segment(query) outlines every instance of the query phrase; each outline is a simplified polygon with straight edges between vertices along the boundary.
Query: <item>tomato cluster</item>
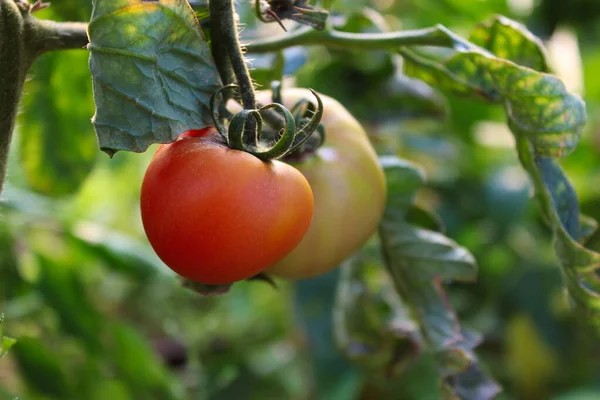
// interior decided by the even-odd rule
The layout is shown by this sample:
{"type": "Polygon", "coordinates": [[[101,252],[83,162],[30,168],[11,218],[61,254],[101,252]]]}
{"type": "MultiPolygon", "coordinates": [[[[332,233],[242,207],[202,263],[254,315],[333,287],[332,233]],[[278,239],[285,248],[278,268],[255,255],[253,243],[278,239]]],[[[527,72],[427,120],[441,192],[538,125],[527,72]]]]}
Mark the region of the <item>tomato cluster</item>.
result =
{"type": "MultiPolygon", "coordinates": [[[[249,153],[229,149],[214,129],[185,132],[173,143],[159,146],[144,177],[141,195],[141,212],[144,228],[152,247],[165,264],[178,274],[192,281],[210,285],[228,284],[254,276],[262,272],[292,279],[306,278],[323,273],[336,266],[359,249],[376,229],[383,210],[385,195],[385,180],[375,154],[362,127],[338,102],[322,95],[325,111],[322,121],[327,141],[315,153],[292,165],[281,161],[262,161],[249,153]]],[[[288,108],[301,98],[310,98],[310,91],[301,89],[292,89],[282,92],[288,108]]],[[[258,92],[258,99],[267,103],[269,92],[258,92]]]]}

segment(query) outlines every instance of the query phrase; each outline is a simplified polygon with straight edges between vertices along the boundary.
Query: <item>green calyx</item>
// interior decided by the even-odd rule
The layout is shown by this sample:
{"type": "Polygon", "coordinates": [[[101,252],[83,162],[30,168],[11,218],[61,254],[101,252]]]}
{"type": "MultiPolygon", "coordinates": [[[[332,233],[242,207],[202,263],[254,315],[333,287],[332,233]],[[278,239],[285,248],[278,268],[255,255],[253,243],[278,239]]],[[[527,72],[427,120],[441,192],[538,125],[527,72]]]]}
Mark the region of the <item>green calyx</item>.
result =
{"type": "MultiPolygon", "coordinates": [[[[217,296],[227,294],[235,283],[215,285],[205,284],[187,279],[188,278],[180,278],[181,286],[203,296],[217,296]]],[[[266,283],[274,289],[277,289],[277,284],[270,276],[264,273],[260,273],[244,280],[249,282],[253,281],[257,281],[266,283]]],[[[2,314],[0,314],[0,324],[2,321],[2,314]]],[[[1,334],[0,339],[2,339],[1,334]]]]}
{"type": "MultiPolygon", "coordinates": [[[[319,125],[323,114],[323,104],[317,93],[310,88],[311,92],[315,97],[317,102],[316,109],[314,104],[307,100],[303,100],[295,105],[291,111],[277,101],[255,109],[244,109],[232,117],[227,128],[223,122],[218,111],[217,97],[224,91],[236,87],[232,84],[224,87],[213,95],[211,99],[211,107],[214,124],[220,134],[226,141],[229,147],[233,149],[247,152],[264,161],[268,161],[285,157],[293,153],[303,146],[311,137],[316,130],[322,139],[323,132],[319,125]],[[267,114],[271,121],[276,120],[284,125],[275,136],[274,141],[266,141],[261,138],[264,125],[263,115],[267,114]],[[275,111],[276,119],[272,111],[275,111]]],[[[281,101],[280,96],[276,99],[281,101]]]]}
{"type": "Polygon", "coordinates": [[[181,285],[185,288],[189,289],[201,295],[206,296],[216,296],[228,293],[232,285],[233,284],[213,285],[204,284],[183,278],[181,281],[181,285]]]}
{"type": "MultiPolygon", "coordinates": [[[[285,161],[299,161],[311,156],[325,141],[325,130],[323,126],[313,118],[320,109],[315,109],[315,104],[308,99],[301,99],[292,108],[292,113],[298,126],[302,126],[313,133],[305,140],[295,146],[293,150],[285,155],[285,161]]],[[[281,101],[281,90],[279,85],[272,85],[272,97],[274,102],[281,101]]],[[[318,107],[322,110],[322,104],[318,107]]]]}
{"type": "MultiPolygon", "coordinates": [[[[311,90],[317,101],[317,108],[308,119],[296,118],[287,108],[277,101],[260,107],[256,101],[253,84],[243,54],[239,40],[239,33],[234,19],[235,10],[232,0],[212,0],[210,5],[212,49],[222,80],[226,84],[211,97],[210,106],[214,124],[221,136],[232,149],[247,152],[264,161],[281,158],[293,152],[305,143],[318,128],[323,112],[323,105],[318,95],[311,90]],[[226,104],[230,94],[224,92],[235,87],[244,109],[232,117],[228,126],[223,123],[219,108],[224,114],[228,114],[226,104]],[[264,125],[263,115],[275,127],[276,133],[266,141],[262,134],[264,125]],[[217,104],[217,98],[223,101],[217,104]],[[236,81],[236,85],[230,84],[236,81]]],[[[289,15],[297,15],[299,8],[306,8],[304,0],[286,1],[281,2],[269,1],[269,14],[274,21],[289,15]]],[[[257,14],[262,18],[258,1],[256,7],[257,14]]],[[[310,11],[310,7],[305,11],[310,11]]]]}

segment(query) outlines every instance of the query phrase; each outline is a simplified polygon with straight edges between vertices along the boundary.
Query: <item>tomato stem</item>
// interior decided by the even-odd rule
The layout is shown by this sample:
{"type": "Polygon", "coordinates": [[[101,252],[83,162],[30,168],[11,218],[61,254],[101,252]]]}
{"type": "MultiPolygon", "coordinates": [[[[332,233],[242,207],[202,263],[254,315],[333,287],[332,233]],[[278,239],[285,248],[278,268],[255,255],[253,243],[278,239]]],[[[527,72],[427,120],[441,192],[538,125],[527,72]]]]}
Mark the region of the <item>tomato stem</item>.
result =
{"type": "Polygon", "coordinates": [[[291,47],[301,45],[305,46],[318,45],[330,48],[364,50],[395,50],[403,46],[433,46],[453,48],[460,46],[472,46],[464,39],[453,33],[441,24],[433,27],[423,29],[377,33],[356,33],[337,31],[329,26],[324,30],[320,31],[307,27],[300,28],[292,33],[280,35],[266,39],[258,40],[251,40],[246,47],[247,52],[254,53],[276,52],[291,47]]]}
{"type": "MultiPolygon", "coordinates": [[[[308,27],[303,27],[293,32],[265,39],[249,39],[250,43],[244,46],[248,53],[257,53],[276,52],[294,46],[306,46],[321,45],[329,48],[363,50],[394,50],[404,46],[432,46],[454,48],[458,46],[468,46],[468,41],[451,32],[445,27],[439,24],[432,27],[422,29],[376,33],[357,33],[337,31],[330,26],[321,31],[308,27]]],[[[52,29],[55,35],[61,36],[63,40],[55,41],[52,49],[84,49],[87,42],[87,24],[81,23],[54,23],[52,29]]],[[[217,46],[218,43],[223,43],[217,33],[223,24],[217,18],[210,21],[213,56],[219,67],[221,72],[225,72],[228,59],[223,59],[221,55],[223,46],[217,46]]],[[[209,8],[211,15],[223,15],[220,3],[228,3],[220,0],[209,1],[209,8]]],[[[231,73],[221,76],[224,83],[228,84],[233,82],[231,73]]],[[[235,25],[231,22],[230,28],[237,33],[235,25]]],[[[6,3],[14,3],[14,0],[1,0],[6,3]]]]}
{"type": "Polygon", "coordinates": [[[235,8],[234,10],[233,0],[213,0],[215,1],[225,3],[229,5],[229,10],[223,15],[228,17],[221,19],[221,25],[223,29],[221,32],[225,37],[234,73],[238,84],[243,105],[245,109],[256,109],[257,105],[255,97],[254,88],[251,79],[243,54],[239,41],[237,25],[234,20],[235,8]]]}
{"type": "MultiPolygon", "coordinates": [[[[225,69],[230,65],[235,76],[239,89],[243,107],[247,110],[255,110],[257,107],[253,84],[244,58],[242,49],[239,40],[238,29],[235,19],[235,9],[233,0],[213,0],[210,2],[211,20],[211,37],[218,42],[212,46],[222,46],[226,50],[230,64],[225,63],[225,69]]],[[[246,133],[245,135],[246,143],[251,146],[257,146],[258,142],[258,135],[255,120],[249,119],[245,125],[246,133]]],[[[220,70],[222,66],[217,62],[217,66],[220,70]]],[[[216,50],[219,54],[223,50],[216,50]]],[[[213,51],[217,49],[213,47],[213,51]]]]}
{"type": "MultiPolygon", "coordinates": [[[[235,83],[235,77],[233,73],[226,42],[224,35],[220,34],[222,22],[220,16],[227,13],[229,9],[228,1],[209,1],[209,12],[211,17],[209,21],[209,25],[211,33],[211,51],[219,72],[222,81],[225,86],[235,83]]],[[[227,93],[223,93],[224,99],[232,98],[227,93]]]]}

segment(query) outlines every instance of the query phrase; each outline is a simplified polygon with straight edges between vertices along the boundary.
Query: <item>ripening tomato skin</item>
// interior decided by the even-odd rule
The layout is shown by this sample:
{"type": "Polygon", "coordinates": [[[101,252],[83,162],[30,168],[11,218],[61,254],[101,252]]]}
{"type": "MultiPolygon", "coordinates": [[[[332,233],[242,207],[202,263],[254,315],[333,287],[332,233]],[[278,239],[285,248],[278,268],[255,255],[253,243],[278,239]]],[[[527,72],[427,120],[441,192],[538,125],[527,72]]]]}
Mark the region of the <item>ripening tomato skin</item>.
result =
{"type": "Polygon", "coordinates": [[[201,137],[209,134],[214,133],[216,128],[213,126],[209,126],[202,129],[196,129],[187,131],[180,135],[178,139],[180,139],[188,137],[201,137]]]}
{"type": "MultiPolygon", "coordinates": [[[[356,119],[337,101],[327,96],[321,95],[324,106],[324,114],[321,122],[325,129],[325,143],[311,156],[302,161],[293,164],[307,179],[313,191],[315,206],[311,226],[299,245],[287,256],[265,272],[288,279],[303,279],[323,274],[334,268],[360,249],[377,229],[385,207],[386,191],[386,181],[376,153],[372,147],[364,130],[356,119]]],[[[283,91],[282,96],[286,107],[290,107],[302,98],[314,101],[312,94],[306,89],[292,88],[283,91]]],[[[270,92],[258,92],[258,100],[265,103],[270,101],[270,92]]]]}
{"type": "Polygon", "coordinates": [[[149,241],[157,254],[165,264],[178,274],[193,281],[211,285],[228,284],[254,276],[282,258],[295,248],[309,228],[313,210],[313,196],[309,185],[301,173],[293,167],[278,161],[264,162],[248,153],[233,150],[218,142],[215,132],[201,136],[182,135],[175,143],[160,146],[150,164],[143,181],[140,202],[143,225],[149,241]]]}
{"type": "MultiPolygon", "coordinates": [[[[176,140],[180,140],[185,138],[194,137],[200,137],[214,135],[218,134],[214,126],[209,126],[202,129],[195,129],[187,131],[178,136],[176,140]]],[[[157,148],[153,157],[154,159],[163,149],[168,148],[169,144],[160,144],[157,148]]]]}

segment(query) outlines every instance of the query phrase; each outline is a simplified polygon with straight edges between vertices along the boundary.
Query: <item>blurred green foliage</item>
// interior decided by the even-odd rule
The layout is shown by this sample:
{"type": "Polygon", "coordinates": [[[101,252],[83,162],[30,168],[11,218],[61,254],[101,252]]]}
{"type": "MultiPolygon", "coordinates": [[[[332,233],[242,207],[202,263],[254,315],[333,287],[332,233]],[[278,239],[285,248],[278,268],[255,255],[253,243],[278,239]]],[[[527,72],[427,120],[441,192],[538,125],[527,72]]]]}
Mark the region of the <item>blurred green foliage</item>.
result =
{"type": "MultiPolygon", "coordinates": [[[[99,153],[90,120],[93,108],[86,54],[74,52],[44,55],[33,68],[25,92],[0,218],[0,309],[5,315],[2,333],[20,340],[0,362],[0,398],[49,399],[170,399],[381,399],[383,391],[374,378],[352,363],[336,348],[332,320],[339,271],[294,284],[280,281],[277,291],[260,282],[236,284],[227,296],[203,299],[180,287],[145,242],[138,212],[139,186],[154,147],[144,154],[118,153],[112,160],[99,153]]],[[[379,152],[396,154],[421,166],[429,179],[415,200],[422,210],[439,212],[441,220],[428,222],[471,251],[478,263],[478,281],[446,285],[447,296],[465,327],[481,331],[485,341],[475,350],[483,367],[504,387],[500,399],[600,399],[599,344],[569,310],[549,233],[530,195],[530,186],[517,161],[511,136],[506,129],[501,108],[434,90],[421,82],[397,74],[398,57],[385,54],[330,51],[318,47],[286,54],[286,73],[296,74],[297,83],[335,97],[363,122],[379,152]]],[[[419,28],[441,23],[462,34],[497,13],[521,21],[555,48],[567,66],[549,65],[569,81],[582,75],[581,87],[589,112],[583,139],[573,154],[561,162],[578,192],[583,213],[600,220],[600,116],[600,52],[595,39],[600,31],[600,16],[595,2],[581,0],[567,12],[556,1],[452,0],[355,1],[333,1],[334,18],[349,17],[338,24],[348,30],[364,29],[360,9],[370,6],[383,14],[384,22],[394,28],[419,28]]],[[[435,399],[436,376],[433,355],[427,353],[409,364],[391,388],[397,399],[435,399]]],[[[60,20],[88,20],[91,3],[56,0],[38,16],[60,20]]],[[[243,3],[239,14],[249,23],[244,35],[255,35],[251,13],[243,3]]],[[[600,234],[591,237],[591,248],[600,249],[600,234]]]]}

